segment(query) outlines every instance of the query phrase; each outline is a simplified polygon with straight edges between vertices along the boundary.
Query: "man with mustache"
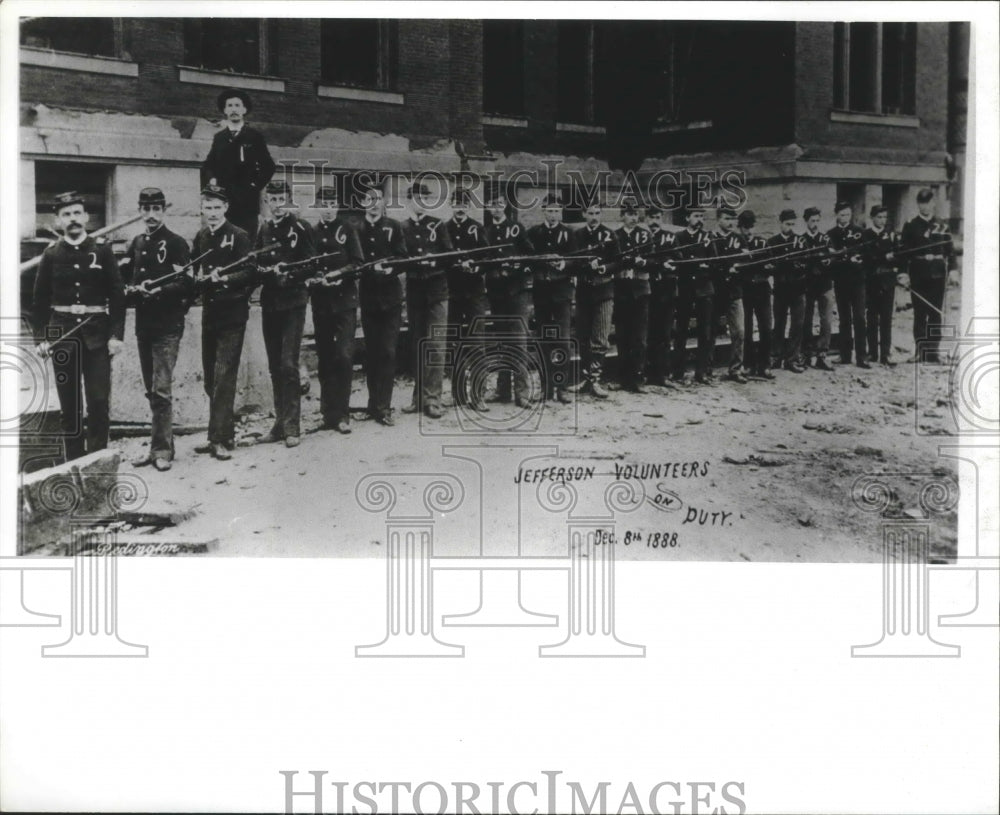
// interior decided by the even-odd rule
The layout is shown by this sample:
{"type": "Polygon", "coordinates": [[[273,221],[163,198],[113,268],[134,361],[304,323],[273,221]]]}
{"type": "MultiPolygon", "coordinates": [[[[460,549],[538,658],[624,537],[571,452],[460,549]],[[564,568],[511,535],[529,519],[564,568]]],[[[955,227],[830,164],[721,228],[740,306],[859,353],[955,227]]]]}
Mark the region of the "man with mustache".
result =
{"type": "Polygon", "coordinates": [[[125,317],[124,287],[117,263],[109,245],[99,244],[86,233],[87,215],[82,197],[74,191],[57,195],[53,210],[65,236],[43,252],[33,290],[34,333],[39,356],[52,358],[61,411],[61,421],[66,461],[71,460],[107,447],[109,435],[109,407],[111,384],[111,358],[122,349],[125,317]],[[84,434],[83,401],[86,397],[86,430],[84,434]],[[58,338],[72,330],[77,333],[62,341],[58,338]]]}
{"type": "Polygon", "coordinates": [[[275,166],[262,134],[245,123],[245,118],[253,109],[252,98],[241,89],[224,90],[217,96],[217,107],[224,117],[224,127],[214,137],[210,151],[201,169],[201,183],[203,187],[209,183],[225,188],[229,201],[228,220],[248,233],[252,241],[258,230],[261,192],[274,174],[275,166]]]}
{"type": "Polygon", "coordinates": [[[160,285],[150,292],[149,282],[172,272],[182,271],[189,261],[190,253],[186,240],[163,225],[166,202],[164,194],[160,189],[151,187],[140,190],[138,204],[146,230],[133,239],[128,249],[123,275],[129,286],[125,291],[135,305],[135,329],[142,375],[152,414],[152,432],[148,457],[137,463],[152,464],[159,471],[169,471],[174,454],[172,427],[172,379],[192,290],[192,276],[184,274],[160,285]]]}

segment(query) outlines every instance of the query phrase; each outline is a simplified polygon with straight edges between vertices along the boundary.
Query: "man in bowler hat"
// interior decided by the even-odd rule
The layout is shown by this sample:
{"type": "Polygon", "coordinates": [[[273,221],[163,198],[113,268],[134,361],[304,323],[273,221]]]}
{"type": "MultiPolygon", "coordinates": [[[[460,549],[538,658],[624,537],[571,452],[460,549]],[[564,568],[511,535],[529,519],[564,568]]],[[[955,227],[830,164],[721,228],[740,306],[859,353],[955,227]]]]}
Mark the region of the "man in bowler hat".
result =
{"type": "Polygon", "coordinates": [[[224,187],[229,201],[227,218],[231,223],[247,232],[251,239],[255,237],[258,226],[261,191],[274,175],[275,167],[264,138],[260,132],[246,124],[245,117],[254,109],[250,95],[240,89],[224,90],[217,96],[217,107],[224,117],[224,126],[215,136],[209,153],[201,169],[201,183],[203,187],[210,184],[224,187]]]}

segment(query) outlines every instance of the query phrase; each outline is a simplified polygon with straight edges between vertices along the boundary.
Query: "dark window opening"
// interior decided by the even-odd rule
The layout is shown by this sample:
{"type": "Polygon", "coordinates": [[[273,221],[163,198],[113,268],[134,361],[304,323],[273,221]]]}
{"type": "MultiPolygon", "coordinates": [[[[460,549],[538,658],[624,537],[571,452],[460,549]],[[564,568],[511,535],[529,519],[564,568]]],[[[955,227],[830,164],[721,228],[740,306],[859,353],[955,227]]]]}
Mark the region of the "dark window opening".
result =
{"type": "Polygon", "coordinates": [[[607,124],[610,95],[612,91],[609,69],[615,56],[611,54],[608,45],[610,38],[608,24],[590,21],[566,20],[558,23],[557,55],[558,93],[557,120],[564,123],[591,124],[607,124]]]}
{"type": "Polygon", "coordinates": [[[884,113],[915,114],[916,23],[884,23],[883,29],[882,74],[882,109],[884,113]]]}
{"type": "Polygon", "coordinates": [[[20,45],[65,52],[107,57],[117,57],[120,51],[116,45],[116,21],[112,18],[49,18],[40,17],[25,20],[20,27],[20,45]]]}
{"type": "Polygon", "coordinates": [[[483,20],[483,112],[513,116],[521,116],[524,112],[524,23],[519,20],[483,20]]]}
{"type": "Polygon", "coordinates": [[[834,103],[839,109],[860,112],[912,115],[916,113],[915,91],[916,83],[916,41],[917,29],[915,23],[837,23],[834,30],[834,103]]]}
{"type": "Polygon", "coordinates": [[[276,21],[244,18],[205,18],[201,19],[184,19],[185,64],[210,70],[257,75],[272,75],[276,73],[277,57],[276,21]]]}
{"type": "Polygon", "coordinates": [[[379,89],[391,89],[395,87],[397,40],[396,22],[392,20],[362,19],[323,19],[321,23],[321,81],[334,84],[379,89]]]}
{"type": "Polygon", "coordinates": [[[659,101],[659,122],[664,123],[712,120],[711,101],[708,80],[718,72],[720,36],[712,23],[680,21],[663,24],[657,33],[658,47],[662,59],[656,83],[656,95],[659,101]]]}

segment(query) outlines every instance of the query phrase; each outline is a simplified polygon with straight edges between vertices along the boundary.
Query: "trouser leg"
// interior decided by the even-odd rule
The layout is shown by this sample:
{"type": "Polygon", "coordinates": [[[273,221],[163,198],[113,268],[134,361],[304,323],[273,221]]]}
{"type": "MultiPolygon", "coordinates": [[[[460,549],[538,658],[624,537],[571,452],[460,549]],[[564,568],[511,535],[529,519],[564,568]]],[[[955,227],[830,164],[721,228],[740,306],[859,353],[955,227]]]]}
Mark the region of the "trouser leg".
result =
{"type": "Polygon", "coordinates": [[[838,352],[843,360],[850,360],[854,333],[856,329],[853,323],[851,284],[843,272],[834,282],[834,293],[838,319],[838,352]]]}
{"type": "Polygon", "coordinates": [[[172,423],[172,380],[181,338],[181,334],[166,334],[153,338],[139,341],[141,366],[143,370],[143,377],[152,417],[152,432],[150,446],[150,459],[163,458],[169,460],[174,458],[174,449],[172,423]]]}
{"type": "Polygon", "coordinates": [[[789,334],[786,346],[786,354],[785,359],[787,364],[800,364],[803,360],[803,348],[804,326],[806,306],[806,296],[804,291],[789,291],[788,298],[789,334]]]}
{"type": "Polygon", "coordinates": [[[216,329],[212,331],[213,345],[212,352],[213,364],[212,375],[212,389],[210,394],[210,416],[208,432],[209,442],[231,446],[235,438],[235,428],[234,413],[237,380],[245,333],[246,323],[238,324],[216,329]]]}
{"type": "Polygon", "coordinates": [[[72,337],[60,342],[55,346],[51,357],[60,407],[60,421],[66,461],[69,461],[83,456],[86,451],[83,420],[82,391],[82,341],[78,338],[72,337]]]}
{"type": "Polygon", "coordinates": [[[110,419],[111,357],[105,344],[95,349],[90,349],[83,345],[83,361],[84,389],[86,400],[87,452],[90,453],[107,448],[109,439],[110,419]]]}
{"type": "Polygon", "coordinates": [[[711,369],[714,346],[713,301],[713,296],[696,297],[695,309],[696,313],[698,343],[696,365],[696,375],[703,377],[709,373],[711,369]]]}
{"type": "Polygon", "coordinates": [[[863,279],[859,276],[851,282],[850,297],[850,303],[854,335],[853,342],[856,361],[860,362],[864,361],[866,349],[867,325],[866,302],[866,288],[863,279]]]}
{"type": "Polygon", "coordinates": [[[681,292],[678,297],[677,304],[677,319],[674,340],[673,362],[672,369],[674,377],[682,377],[685,369],[686,345],[688,337],[691,316],[694,310],[694,298],[690,292],[681,292]]]}
{"type": "Polygon", "coordinates": [[[730,299],[727,304],[726,319],[730,342],[730,354],[729,371],[731,375],[739,373],[743,367],[743,352],[745,327],[744,322],[744,312],[743,299],[730,299]]]}

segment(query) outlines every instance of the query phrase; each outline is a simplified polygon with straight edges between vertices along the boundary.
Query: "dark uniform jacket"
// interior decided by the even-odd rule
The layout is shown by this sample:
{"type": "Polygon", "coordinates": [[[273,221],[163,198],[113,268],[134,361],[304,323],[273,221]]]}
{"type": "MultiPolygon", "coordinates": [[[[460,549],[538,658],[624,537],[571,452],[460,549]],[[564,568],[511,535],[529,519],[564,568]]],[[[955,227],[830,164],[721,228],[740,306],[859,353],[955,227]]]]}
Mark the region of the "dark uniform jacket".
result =
{"type": "MultiPolygon", "coordinates": [[[[237,324],[246,322],[249,316],[249,297],[258,284],[255,270],[249,269],[245,271],[234,270],[222,276],[228,282],[221,284],[210,284],[205,292],[203,300],[203,321],[216,326],[237,324]]],[[[211,250],[199,263],[201,273],[207,275],[214,269],[221,268],[246,256],[251,250],[251,241],[247,232],[227,221],[213,233],[209,227],[205,227],[198,232],[194,240],[192,251],[196,257],[211,250]]]]}
{"type": "MultiPolygon", "coordinates": [[[[316,255],[336,254],[319,262],[317,271],[325,273],[340,269],[349,264],[358,264],[364,262],[364,255],[357,230],[342,215],[338,215],[332,222],[321,221],[314,227],[315,251],[316,255]]],[[[311,295],[314,308],[321,307],[331,311],[344,311],[356,309],[358,305],[357,282],[352,278],[333,286],[315,285],[309,290],[311,295]]]]}
{"type": "MultiPolygon", "coordinates": [[[[486,268],[485,283],[491,297],[509,297],[531,288],[532,276],[524,271],[524,263],[506,265],[492,264],[486,268]]],[[[506,218],[501,222],[484,225],[485,244],[491,246],[510,244],[514,245],[498,251],[500,257],[532,254],[533,250],[527,235],[527,230],[519,223],[506,218]]]]}
{"type": "Polygon", "coordinates": [[[110,338],[123,339],[125,316],[124,284],[111,247],[88,236],[79,245],[73,246],[63,238],[43,252],[34,284],[33,299],[34,337],[38,343],[46,339],[46,326],[59,327],[64,333],[91,316],[85,313],[73,314],[51,310],[56,306],[96,306],[108,308],[108,315],[97,314],[74,336],[81,335],[88,348],[94,350],[107,343],[110,338]]]}
{"type": "MultiPolygon", "coordinates": [[[[418,219],[408,218],[401,223],[405,254],[410,257],[418,257],[424,255],[452,251],[451,238],[446,224],[438,218],[424,214],[418,219]]],[[[446,274],[447,261],[434,261],[431,266],[411,265],[406,266],[407,286],[413,283],[422,287],[424,291],[434,296],[448,297],[448,278],[446,274]]]]}
{"type": "MultiPolygon", "coordinates": [[[[173,272],[175,265],[186,266],[190,259],[190,251],[186,240],[161,224],[152,234],[142,233],[134,237],[127,251],[127,263],[122,269],[124,281],[132,285],[137,285],[147,280],[151,281],[173,272]]],[[[157,294],[150,296],[137,296],[134,301],[136,314],[135,331],[137,336],[149,337],[183,333],[185,315],[188,309],[193,288],[190,275],[185,274],[161,285],[157,294]]]]}
{"type": "MultiPolygon", "coordinates": [[[[700,264],[692,263],[686,263],[678,267],[681,290],[687,295],[697,297],[713,296],[715,291],[711,275],[706,270],[699,268],[700,264]]],[[[707,259],[710,251],[710,237],[704,229],[699,229],[693,232],[689,229],[685,228],[674,234],[676,246],[683,247],[677,254],[678,260],[707,259]]]]}
{"type": "MultiPolygon", "coordinates": [[[[615,263],[616,271],[615,291],[619,297],[640,297],[651,294],[650,277],[648,266],[637,266],[635,262],[636,254],[632,254],[615,263]],[[624,278],[622,273],[632,270],[633,278],[624,278]]],[[[651,241],[651,234],[649,230],[636,226],[629,232],[622,226],[614,234],[618,246],[622,252],[638,245],[645,245],[651,241]]]]}
{"type": "Polygon", "coordinates": [[[757,290],[765,286],[769,292],[771,288],[770,279],[772,272],[765,263],[761,262],[769,257],[769,253],[763,252],[770,245],[766,239],[758,235],[753,235],[748,238],[744,237],[744,245],[753,253],[750,260],[755,264],[739,275],[744,286],[757,290]]]}
{"type": "MultiPolygon", "coordinates": [[[[829,257],[823,253],[818,253],[817,255],[807,256],[799,262],[805,273],[805,282],[808,288],[818,291],[824,291],[832,287],[832,263],[829,257]]],[[[831,238],[818,230],[814,233],[805,232],[798,237],[803,251],[819,247],[829,247],[831,238]]]]}
{"type": "Polygon", "coordinates": [[[803,272],[799,265],[794,260],[780,260],[784,255],[792,253],[802,248],[800,237],[793,232],[785,236],[779,232],[766,240],[766,245],[771,249],[769,265],[774,266],[772,271],[776,288],[786,288],[803,284],[803,272]]]}
{"type": "Polygon", "coordinates": [[[945,245],[937,245],[908,257],[908,270],[911,277],[938,278],[946,277],[948,270],[947,259],[953,252],[952,239],[946,224],[935,217],[924,219],[919,215],[904,225],[901,235],[901,249],[911,249],[945,241],[945,245]],[[934,255],[932,260],[923,259],[925,255],[934,255]]]}
{"type": "Polygon", "coordinates": [[[589,250],[587,254],[598,256],[606,268],[604,274],[588,269],[579,276],[580,295],[588,296],[593,302],[612,298],[614,294],[614,273],[617,267],[612,260],[620,251],[618,234],[601,223],[593,229],[586,225],[576,230],[575,234],[578,250],[589,250]]]}
{"type": "Polygon", "coordinates": [[[893,253],[899,249],[899,235],[893,231],[885,228],[880,232],[876,232],[873,228],[869,227],[863,231],[863,265],[868,278],[888,276],[895,276],[897,270],[892,260],[886,259],[888,254],[893,253]]]}
{"type": "MultiPolygon", "coordinates": [[[[486,245],[485,231],[483,225],[471,218],[467,217],[460,224],[453,218],[446,225],[451,245],[454,250],[463,250],[480,248],[486,245]]],[[[485,284],[483,275],[473,272],[465,272],[459,264],[451,264],[448,275],[449,289],[451,297],[477,296],[485,294],[485,284]]]]}
{"type": "MultiPolygon", "coordinates": [[[[366,217],[362,224],[359,235],[365,260],[370,261],[407,257],[407,248],[403,235],[402,224],[383,215],[372,224],[366,217]]],[[[401,304],[403,299],[402,284],[397,274],[383,274],[368,269],[362,276],[360,282],[360,297],[362,310],[386,310],[401,304]]]]}
{"type": "MultiPolygon", "coordinates": [[[[736,264],[742,261],[738,258],[728,257],[745,253],[749,248],[746,239],[736,230],[728,233],[717,230],[710,235],[709,257],[721,259],[712,264],[712,270],[716,283],[717,290],[728,300],[734,300],[741,299],[743,295],[743,282],[740,274],[730,274],[730,269],[736,264]]],[[[749,255],[745,260],[750,260],[749,255]]]]}
{"type": "Polygon", "coordinates": [[[838,251],[845,250],[843,254],[836,258],[832,265],[834,275],[846,281],[863,281],[862,249],[852,253],[851,249],[860,245],[863,241],[863,229],[850,224],[845,227],[835,226],[827,232],[830,242],[831,249],[838,251]]]}
{"type": "MultiPolygon", "coordinates": [[[[269,267],[281,262],[289,263],[305,260],[315,255],[313,230],[307,222],[290,213],[277,222],[266,221],[258,232],[256,243],[258,249],[272,243],[279,243],[277,247],[257,257],[258,265],[269,267]]],[[[304,282],[286,283],[279,282],[273,275],[268,275],[264,281],[261,294],[261,307],[267,311],[282,310],[305,306],[308,299],[308,293],[304,282]]]]}
{"type": "MultiPolygon", "coordinates": [[[[536,254],[556,254],[565,255],[573,252],[577,249],[575,232],[561,222],[552,228],[541,222],[528,230],[527,239],[536,254]]],[[[544,286],[546,296],[554,301],[571,300],[573,296],[572,268],[575,262],[568,261],[565,269],[557,270],[552,262],[540,261],[532,264],[536,296],[540,288],[544,286]]]]}
{"type": "MultiPolygon", "coordinates": [[[[662,267],[664,263],[677,253],[673,253],[651,261],[647,266],[650,272],[650,277],[653,284],[663,283],[668,285],[677,283],[677,274],[662,267]]],[[[650,252],[655,253],[671,249],[676,245],[676,233],[661,228],[650,228],[650,241],[652,245],[650,252]]]]}
{"type": "Polygon", "coordinates": [[[257,214],[260,192],[274,174],[275,167],[262,133],[245,124],[235,136],[227,126],[214,135],[210,151],[201,169],[201,183],[203,187],[212,179],[225,188],[229,198],[230,206],[237,215],[257,214]]]}

